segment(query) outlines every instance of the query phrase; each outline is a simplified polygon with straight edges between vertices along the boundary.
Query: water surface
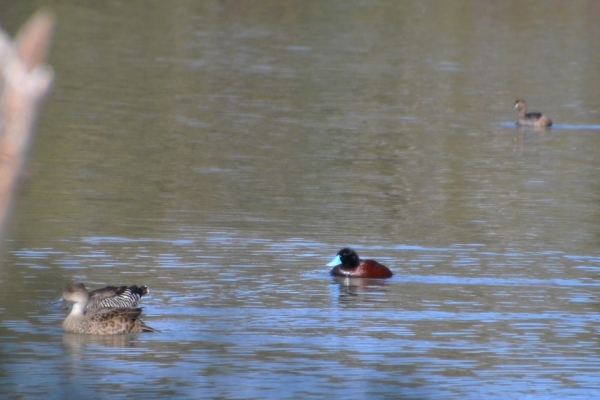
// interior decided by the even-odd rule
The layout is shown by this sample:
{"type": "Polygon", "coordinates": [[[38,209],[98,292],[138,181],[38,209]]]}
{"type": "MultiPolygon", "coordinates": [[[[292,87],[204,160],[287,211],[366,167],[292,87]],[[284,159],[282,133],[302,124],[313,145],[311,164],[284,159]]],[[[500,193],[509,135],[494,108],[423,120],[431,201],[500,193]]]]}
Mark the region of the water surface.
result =
{"type": "MultiPolygon", "coordinates": [[[[56,87],[39,126],[29,180],[22,194],[0,271],[0,388],[7,396],[32,398],[123,397],[134,392],[148,398],[525,398],[592,398],[600,396],[598,329],[600,163],[598,47],[597,2],[528,1],[439,3],[331,2],[208,2],[110,2],[101,6],[76,2],[47,3],[56,11],[59,23],[51,62],[57,73],[56,87]],[[66,283],[81,280],[91,289],[110,284],[147,284],[152,292],[143,301],[145,321],[160,332],[107,338],[62,333],[63,312],[53,303],[66,283]],[[327,263],[343,245],[389,266],[396,275],[387,281],[330,278],[327,263]],[[549,130],[519,130],[514,126],[516,97],[548,115],[557,125],[549,130]]],[[[12,32],[40,3],[3,3],[2,26],[12,32]]]]}

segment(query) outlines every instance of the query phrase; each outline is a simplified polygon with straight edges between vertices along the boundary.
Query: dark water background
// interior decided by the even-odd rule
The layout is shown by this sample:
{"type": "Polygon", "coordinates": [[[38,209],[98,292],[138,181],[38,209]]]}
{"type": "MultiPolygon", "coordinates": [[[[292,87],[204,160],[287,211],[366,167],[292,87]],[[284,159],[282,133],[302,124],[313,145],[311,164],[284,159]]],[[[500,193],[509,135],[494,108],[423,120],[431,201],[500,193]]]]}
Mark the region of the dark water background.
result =
{"type": "Polygon", "coordinates": [[[11,35],[36,8],[45,5],[58,15],[58,28],[50,61],[57,73],[56,86],[39,127],[30,170],[0,267],[0,391],[9,398],[252,398],[566,399],[600,397],[599,363],[600,261],[600,2],[514,1],[406,2],[364,1],[105,1],[0,1],[0,23],[11,35]],[[65,313],[52,303],[67,282],[82,281],[91,289],[110,284],[147,284],[152,292],[143,302],[145,321],[159,333],[105,337],[65,334],[60,327],[65,313]],[[325,265],[346,244],[390,267],[397,275],[386,281],[333,279],[325,265]],[[555,121],[548,131],[516,130],[514,99],[522,98],[555,121]]]}

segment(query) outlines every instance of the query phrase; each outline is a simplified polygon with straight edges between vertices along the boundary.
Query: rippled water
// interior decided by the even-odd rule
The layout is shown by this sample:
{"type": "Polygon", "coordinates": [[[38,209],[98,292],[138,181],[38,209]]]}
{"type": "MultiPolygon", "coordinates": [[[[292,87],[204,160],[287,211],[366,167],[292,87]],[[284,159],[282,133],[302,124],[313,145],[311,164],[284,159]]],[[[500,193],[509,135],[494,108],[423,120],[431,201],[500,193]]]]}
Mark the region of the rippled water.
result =
{"type": "Polygon", "coordinates": [[[90,391],[106,396],[126,390],[156,396],[238,397],[319,396],[436,398],[443,397],[496,397],[533,395],[593,397],[596,392],[598,284],[594,278],[600,268],[600,258],[554,251],[525,253],[488,251],[484,245],[455,245],[444,249],[404,245],[357,248],[363,254],[387,254],[379,260],[390,265],[397,275],[386,281],[331,278],[319,264],[329,245],[292,239],[282,241],[247,237],[230,232],[207,232],[201,243],[191,240],[162,240],[97,237],[84,238],[80,245],[88,250],[77,255],[40,249],[22,251],[16,256],[31,274],[41,260],[57,266],[76,280],[91,281],[84,263],[116,272],[120,263],[113,258],[126,259],[127,273],[122,275],[127,282],[153,282],[151,294],[144,299],[146,322],[160,331],[154,334],[105,337],[65,334],[59,329],[63,314],[50,303],[52,292],[39,293],[26,318],[15,318],[2,321],[6,368],[3,382],[24,395],[43,396],[49,384],[60,382],[59,396],[90,391]],[[159,255],[147,256],[156,245],[163,250],[159,255]],[[31,386],[31,374],[41,377],[31,386]]]}
{"type": "MultiPolygon", "coordinates": [[[[600,253],[600,186],[597,54],[597,3],[548,1],[444,4],[368,2],[208,2],[189,5],[110,3],[102,7],[69,2],[54,5],[60,21],[52,60],[58,83],[40,126],[28,184],[24,189],[0,273],[0,392],[11,398],[241,398],[516,398],[595,398],[600,396],[598,330],[600,253]],[[152,292],[142,300],[144,321],[159,332],[105,337],[65,334],[60,327],[65,315],[56,302],[64,284],[81,280],[90,290],[110,284],[147,284],[152,292]],[[325,264],[345,245],[390,267],[395,275],[389,280],[353,280],[331,277],[325,264]],[[533,109],[541,109],[556,122],[551,130],[516,129],[513,103],[523,96],[533,109]]],[[[13,29],[31,12],[30,3],[5,3],[6,29],[13,29]]]]}

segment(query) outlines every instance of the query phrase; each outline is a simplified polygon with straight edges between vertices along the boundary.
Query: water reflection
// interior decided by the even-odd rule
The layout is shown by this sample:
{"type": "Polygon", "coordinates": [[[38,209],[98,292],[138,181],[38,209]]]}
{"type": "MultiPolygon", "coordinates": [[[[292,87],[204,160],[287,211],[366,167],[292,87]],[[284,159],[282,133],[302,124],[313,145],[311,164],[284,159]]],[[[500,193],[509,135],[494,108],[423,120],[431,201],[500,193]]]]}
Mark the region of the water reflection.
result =
{"type": "Polygon", "coordinates": [[[71,354],[81,354],[89,351],[93,351],[94,346],[99,346],[104,349],[112,347],[117,348],[129,348],[141,346],[140,345],[139,337],[133,334],[117,335],[84,335],[64,332],[62,335],[64,344],[71,354]]]}
{"type": "MultiPolygon", "coordinates": [[[[352,301],[352,297],[365,297],[368,299],[362,300],[361,298],[361,303],[364,301],[376,301],[379,296],[383,295],[383,291],[387,282],[375,279],[360,279],[344,277],[333,277],[335,285],[331,285],[338,290],[332,291],[332,295],[338,299],[339,303],[347,303],[352,301]]],[[[378,301],[382,301],[380,297],[378,301]]]]}

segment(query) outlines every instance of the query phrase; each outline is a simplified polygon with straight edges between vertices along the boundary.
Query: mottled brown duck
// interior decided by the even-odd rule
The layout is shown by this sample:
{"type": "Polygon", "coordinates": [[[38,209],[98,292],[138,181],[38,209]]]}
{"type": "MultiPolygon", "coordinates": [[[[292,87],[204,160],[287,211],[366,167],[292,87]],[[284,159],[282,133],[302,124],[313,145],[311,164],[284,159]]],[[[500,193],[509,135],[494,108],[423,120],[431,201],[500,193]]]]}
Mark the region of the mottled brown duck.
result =
{"type": "Polygon", "coordinates": [[[63,297],[65,301],[73,304],[71,312],[66,318],[63,323],[63,329],[68,332],[89,334],[108,335],[144,332],[151,332],[155,330],[148,326],[139,318],[142,312],[142,308],[132,307],[105,307],[88,310],[86,312],[86,307],[90,301],[90,294],[82,283],[73,283],[66,286],[63,291],[63,297]]]}

